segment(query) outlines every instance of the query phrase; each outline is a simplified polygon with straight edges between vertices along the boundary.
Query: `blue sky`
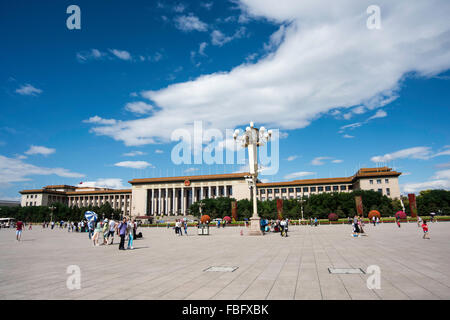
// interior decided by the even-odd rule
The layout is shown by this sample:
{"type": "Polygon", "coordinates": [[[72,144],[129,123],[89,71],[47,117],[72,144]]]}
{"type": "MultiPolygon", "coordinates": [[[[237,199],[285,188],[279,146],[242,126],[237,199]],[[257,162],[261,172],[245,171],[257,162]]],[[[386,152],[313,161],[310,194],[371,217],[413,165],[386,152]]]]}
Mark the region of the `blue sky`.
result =
{"type": "Polygon", "coordinates": [[[181,128],[191,130],[192,121],[203,121],[205,128],[224,130],[245,127],[251,121],[281,131],[278,174],[260,177],[266,181],[322,177],[350,176],[360,167],[371,167],[384,162],[405,174],[399,178],[404,193],[431,188],[450,188],[449,82],[450,78],[450,24],[442,9],[450,5],[445,1],[418,1],[414,3],[381,1],[381,30],[369,30],[366,26],[368,1],[346,1],[343,5],[332,4],[317,6],[310,1],[283,0],[281,6],[270,0],[200,1],[27,1],[19,0],[0,4],[0,35],[2,40],[0,90],[0,199],[15,199],[21,189],[38,188],[50,184],[88,184],[113,187],[129,187],[127,181],[133,178],[234,172],[242,169],[242,165],[174,165],[171,159],[171,150],[177,144],[169,139],[172,131],[181,128]],[[75,3],[81,8],[81,30],[68,30],[66,7],[75,3]]]}

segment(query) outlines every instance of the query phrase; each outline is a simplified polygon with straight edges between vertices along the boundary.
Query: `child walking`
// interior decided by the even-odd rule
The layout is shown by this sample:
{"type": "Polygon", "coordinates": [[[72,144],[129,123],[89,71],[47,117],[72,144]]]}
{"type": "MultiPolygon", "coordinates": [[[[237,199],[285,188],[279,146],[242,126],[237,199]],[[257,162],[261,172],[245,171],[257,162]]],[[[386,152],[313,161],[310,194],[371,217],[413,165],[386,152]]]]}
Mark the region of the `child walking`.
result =
{"type": "Polygon", "coordinates": [[[428,230],[427,222],[424,220],[422,225],[423,233],[424,231],[423,239],[430,239],[429,235],[428,230]]]}

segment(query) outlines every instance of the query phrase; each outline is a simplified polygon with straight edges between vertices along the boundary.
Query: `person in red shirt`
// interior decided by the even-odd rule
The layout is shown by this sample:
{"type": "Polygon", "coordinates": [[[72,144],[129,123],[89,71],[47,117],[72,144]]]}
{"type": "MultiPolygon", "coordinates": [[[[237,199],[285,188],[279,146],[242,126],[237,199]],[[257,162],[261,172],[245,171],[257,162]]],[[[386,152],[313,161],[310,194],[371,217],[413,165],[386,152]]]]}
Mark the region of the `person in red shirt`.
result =
{"type": "Polygon", "coordinates": [[[427,223],[424,219],[422,226],[423,232],[424,232],[423,239],[430,239],[429,236],[427,223]]]}
{"type": "Polygon", "coordinates": [[[24,226],[22,221],[18,221],[16,225],[16,240],[19,241],[20,241],[23,228],[23,226],[24,226]]]}

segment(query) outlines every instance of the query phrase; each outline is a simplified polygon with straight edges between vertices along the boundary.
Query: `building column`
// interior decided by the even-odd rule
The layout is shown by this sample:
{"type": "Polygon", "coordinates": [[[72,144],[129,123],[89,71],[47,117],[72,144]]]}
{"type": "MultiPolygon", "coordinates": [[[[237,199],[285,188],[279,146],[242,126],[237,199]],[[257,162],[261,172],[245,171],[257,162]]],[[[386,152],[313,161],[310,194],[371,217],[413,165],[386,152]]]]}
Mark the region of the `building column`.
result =
{"type": "Polygon", "coordinates": [[[165,213],[168,217],[169,213],[169,206],[168,208],[169,203],[168,188],[166,188],[165,191],[165,213]]]}
{"type": "Polygon", "coordinates": [[[155,194],[155,190],[156,189],[152,188],[151,203],[150,215],[153,216],[154,214],[154,204],[155,194]]]}
{"type": "Polygon", "coordinates": [[[157,210],[157,214],[160,215],[161,211],[161,188],[158,188],[158,198],[157,202],[158,200],[157,210]]]}
{"type": "Polygon", "coordinates": [[[212,199],[210,198],[212,198],[211,190],[211,186],[208,186],[208,198],[212,199]]]}
{"type": "Polygon", "coordinates": [[[186,204],[185,199],[186,201],[185,196],[185,189],[183,186],[181,189],[181,214],[184,215],[185,215],[185,208],[186,204]]]}
{"type": "Polygon", "coordinates": [[[200,200],[203,200],[204,198],[204,191],[203,190],[204,188],[202,184],[200,191],[200,200]]]}
{"type": "Polygon", "coordinates": [[[228,195],[227,193],[228,189],[227,191],[227,187],[228,186],[224,185],[224,197],[227,197],[228,195]]]}
{"type": "Polygon", "coordinates": [[[196,197],[195,192],[195,187],[191,187],[192,198],[192,202],[193,204],[196,200],[196,198],[195,195],[196,197]]]}
{"type": "Polygon", "coordinates": [[[176,188],[172,188],[172,207],[173,215],[176,215],[176,188]]]}

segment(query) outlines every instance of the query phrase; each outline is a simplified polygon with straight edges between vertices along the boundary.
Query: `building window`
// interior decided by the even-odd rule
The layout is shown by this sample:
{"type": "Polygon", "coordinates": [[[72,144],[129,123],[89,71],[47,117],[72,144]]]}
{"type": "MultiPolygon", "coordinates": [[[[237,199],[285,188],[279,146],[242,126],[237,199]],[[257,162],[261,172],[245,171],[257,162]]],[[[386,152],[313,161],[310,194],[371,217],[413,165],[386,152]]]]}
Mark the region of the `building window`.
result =
{"type": "Polygon", "coordinates": [[[341,192],[343,190],[346,190],[346,186],[345,185],[341,185],[340,188],[341,192]]]}
{"type": "Polygon", "coordinates": [[[260,192],[261,194],[265,194],[265,189],[261,189],[260,192]]]}
{"type": "Polygon", "coordinates": [[[331,191],[331,186],[326,186],[325,189],[325,191],[331,191]]]}
{"type": "Polygon", "coordinates": [[[286,196],[281,197],[284,199],[282,200],[286,200],[286,196]]]}
{"type": "Polygon", "coordinates": [[[382,189],[378,189],[378,191],[381,195],[382,193],[382,189]]]}
{"type": "Polygon", "coordinates": [[[381,179],[377,179],[377,184],[381,184],[381,179]]]}
{"type": "Polygon", "coordinates": [[[267,189],[267,192],[268,194],[272,194],[273,192],[272,191],[274,190],[270,189],[267,189]]]}
{"type": "Polygon", "coordinates": [[[301,195],[297,195],[297,199],[301,199],[301,195]]]}
{"type": "Polygon", "coordinates": [[[389,183],[389,179],[386,178],[385,181],[386,185],[387,184],[389,183]]]}
{"type": "Polygon", "coordinates": [[[268,200],[272,200],[273,198],[272,197],[268,197],[268,200]]]}
{"type": "Polygon", "coordinates": [[[266,201],[264,200],[267,198],[263,197],[261,199],[262,201],[266,201]]]}
{"type": "Polygon", "coordinates": [[[289,193],[293,193],[294,192],[294,188],[290,188],[288,189],[289,193]]]}
{"type": "MultiPolygon", "coordinates": [[[[303,187],[303,192],[308,192],[309,188],[307,187],[303,187]]],[[[311,191],[315,191],[315,187],[311,187],[311,191]]]]}
{"type": "Polygon", "coordinates": [[[333,191],[338,191],[339,189],[339,187],[337,186],[333,186],[333,191]]]}
{"type": "Polygon", "coordinates": [[[274,189],[274,193],[279,193],[279,189],[274,189]]]}
{"type": "Polygon", "coordinates": [[[373,184],[373,180],[369,180],[369,183],[372,185],[373,184]]]}
{"type": "Polygon", "coordinates": [[[389,197],[390,195],[390,188],[386,188],[386,193],[389,197]]]}
{"type": "Polygon", "coordinates": [[[282,193],[286,193],[286,188],[282,188],[281,191],[282,193]]]}
{"type": "Polygon", "coordinates": [[[353,185],[349,185],[348,188],[348,190],[352,190],[353,189],[353,185]]]}
{"type": "Polygon", "coordinates": [[[318,187],[318,191],[321,192],[323,191],[323,187],[318,187]]]}
{"type": "Polygon", "coordinates": [[[296,192],[301,192],[301,188],[295,188],[296,190],[296,192]]]}
{"type": "Polygon", "coordinates": [[[232,194],[233,189],[232,191],[232,186],[230,186],[229,189],[228,195],[230,195],[230,197],[233,193],[232,194]]]}

